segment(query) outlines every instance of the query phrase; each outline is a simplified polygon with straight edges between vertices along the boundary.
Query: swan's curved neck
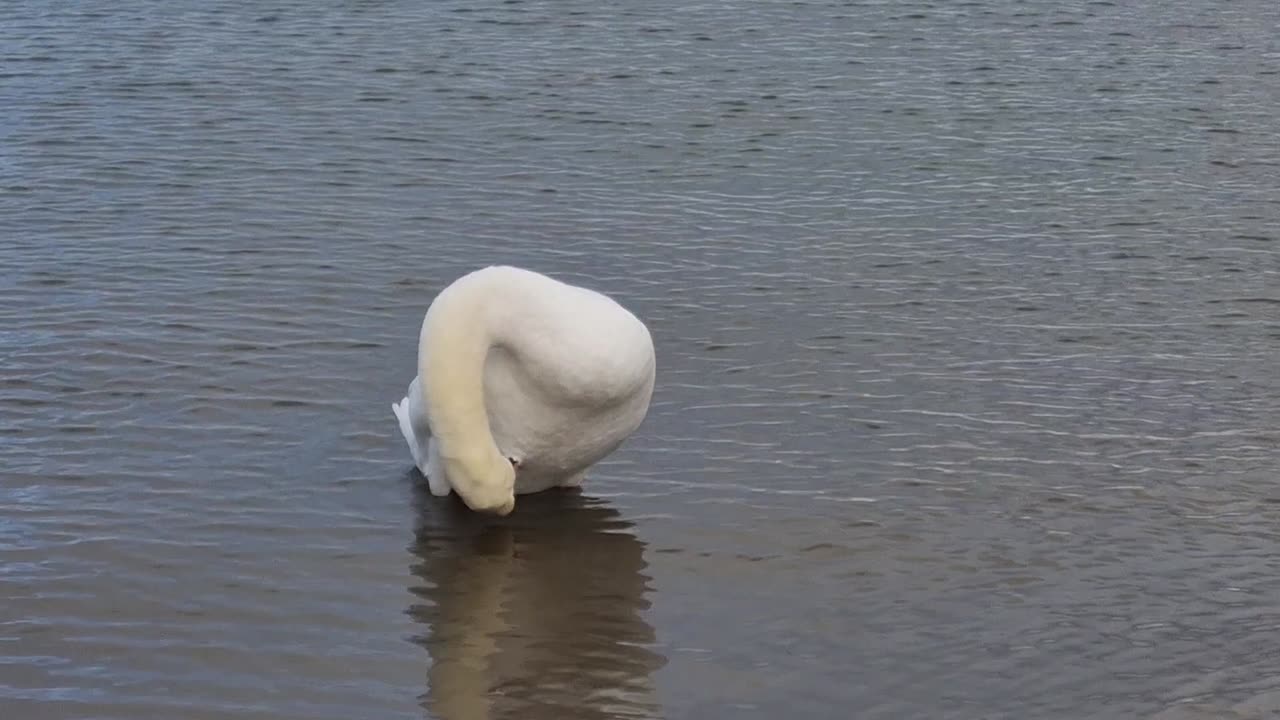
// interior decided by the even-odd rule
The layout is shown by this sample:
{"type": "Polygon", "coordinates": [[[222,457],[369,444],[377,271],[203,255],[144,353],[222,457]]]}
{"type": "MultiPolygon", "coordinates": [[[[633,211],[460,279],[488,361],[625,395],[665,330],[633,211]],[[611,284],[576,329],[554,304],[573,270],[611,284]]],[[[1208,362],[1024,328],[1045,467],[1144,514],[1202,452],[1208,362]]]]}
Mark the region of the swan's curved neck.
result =
{"type": "Polygon", "coordinates": [[[495,324],[498,320],[489,292],[472,284],[453,285],[436,297],[425,316],[420,336],[418,366],[430,428],[444,458],[477,470],[501,452],[497,447],[490,428],[486,406],[483,379],[487,355],[499,338],[495,324]]]}

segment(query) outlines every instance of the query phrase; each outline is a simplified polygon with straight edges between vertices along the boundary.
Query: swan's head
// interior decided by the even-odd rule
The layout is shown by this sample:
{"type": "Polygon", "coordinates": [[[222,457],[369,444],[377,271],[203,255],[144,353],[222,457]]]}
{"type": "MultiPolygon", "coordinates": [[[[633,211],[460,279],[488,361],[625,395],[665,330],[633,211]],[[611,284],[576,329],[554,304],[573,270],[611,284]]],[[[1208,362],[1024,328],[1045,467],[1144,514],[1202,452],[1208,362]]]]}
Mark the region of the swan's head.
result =
{"type": "Polygon", "coordinates": [[[515,506],[515,480],[517,461],[496,453],[485,453],[476,459],[444,459],[445,469],[450,483],[467,506],[474,511],[504,516],[511,513],[515,506]]]}

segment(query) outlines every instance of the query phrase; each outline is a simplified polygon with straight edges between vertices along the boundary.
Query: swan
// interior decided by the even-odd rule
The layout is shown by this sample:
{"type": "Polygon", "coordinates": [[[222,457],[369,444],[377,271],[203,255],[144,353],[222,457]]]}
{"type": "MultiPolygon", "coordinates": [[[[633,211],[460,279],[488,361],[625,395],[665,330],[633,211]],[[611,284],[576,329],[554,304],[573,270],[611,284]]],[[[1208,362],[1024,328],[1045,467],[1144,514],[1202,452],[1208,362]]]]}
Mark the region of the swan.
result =
{"type": "Polygon", "coordinates": [[[405,397],[391,406],[416,465],[428,481],[431,494],[441,497],[455,491],[472,511],[506,516],[515,509],[516,495],[581,485],[588,468],[616,450],[640,425],[647,414],[655,382],[655,352],[650,332],[642,321],[605,294],[520,268],[498,264],[470,272],[443,289],[428,306],[419,335],[417,375],[409,384],[405,397]]]}

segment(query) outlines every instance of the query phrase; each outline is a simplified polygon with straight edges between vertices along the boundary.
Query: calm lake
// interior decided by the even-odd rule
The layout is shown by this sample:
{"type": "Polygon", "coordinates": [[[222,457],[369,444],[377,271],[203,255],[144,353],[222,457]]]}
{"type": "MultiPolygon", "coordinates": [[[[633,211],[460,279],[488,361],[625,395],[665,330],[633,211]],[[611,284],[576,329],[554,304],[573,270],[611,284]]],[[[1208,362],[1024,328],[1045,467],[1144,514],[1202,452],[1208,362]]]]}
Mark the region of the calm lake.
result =
{"type": "Polygon", "coordinates": [[[1275,717],[1280,708],[1280,5],[1270,0],[934,1],[280,0],[271,3],[11,0],[0,11],[0,717],[16,720],[431,720],[660,718],[674,720],[979,720],[1275,717]],[[524,497],[509,519],[481,519],[426,493],[390,410],[414,375],[420,319],[437,291],[460,274],[493,263],[520,265],[610,293],[649,324],[658,350],[658,389],[641,431],[591,473],[582,492],[524,497]]]}

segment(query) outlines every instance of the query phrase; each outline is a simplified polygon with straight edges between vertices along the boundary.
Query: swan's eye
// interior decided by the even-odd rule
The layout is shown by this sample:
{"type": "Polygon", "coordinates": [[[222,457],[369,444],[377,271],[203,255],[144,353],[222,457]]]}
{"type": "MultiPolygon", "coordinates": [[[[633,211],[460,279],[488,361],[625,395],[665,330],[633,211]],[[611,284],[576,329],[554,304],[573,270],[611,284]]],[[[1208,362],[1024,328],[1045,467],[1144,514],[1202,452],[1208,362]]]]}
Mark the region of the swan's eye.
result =
{"type": "Polygon", "coordinates": [[[520,461],[511,457],[507,458],[513,467],[517,469],[520,467],[520,461]]]}

